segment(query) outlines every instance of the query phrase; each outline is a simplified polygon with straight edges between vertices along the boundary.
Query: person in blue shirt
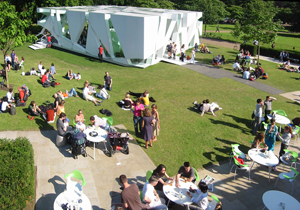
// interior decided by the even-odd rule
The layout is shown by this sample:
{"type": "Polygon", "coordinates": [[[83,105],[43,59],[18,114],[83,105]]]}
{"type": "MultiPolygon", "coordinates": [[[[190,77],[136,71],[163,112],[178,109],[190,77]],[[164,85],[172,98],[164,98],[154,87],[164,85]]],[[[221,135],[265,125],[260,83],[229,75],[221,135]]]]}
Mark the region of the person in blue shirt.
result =
{"type": "Polygon", "coordinates": [[[13,69],[14,71],[15,67],[15,59],[16,55],[14,51],[15,50],[12,50],[11,57],[11,61],[13,69]]]}

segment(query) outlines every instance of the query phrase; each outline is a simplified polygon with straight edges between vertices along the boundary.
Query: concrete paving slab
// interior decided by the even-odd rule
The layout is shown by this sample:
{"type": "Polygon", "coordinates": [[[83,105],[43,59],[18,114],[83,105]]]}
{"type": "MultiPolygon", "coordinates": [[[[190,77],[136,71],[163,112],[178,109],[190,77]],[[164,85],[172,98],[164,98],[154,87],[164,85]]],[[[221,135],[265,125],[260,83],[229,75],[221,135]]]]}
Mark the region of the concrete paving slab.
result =
{"type": "Polygon", "coordinates": [[[286,98],[294,101],[298,103],[300,103],[300,91],[293,91],[295,92],[290,92],[279,94],[282,96],[286,98]]]}

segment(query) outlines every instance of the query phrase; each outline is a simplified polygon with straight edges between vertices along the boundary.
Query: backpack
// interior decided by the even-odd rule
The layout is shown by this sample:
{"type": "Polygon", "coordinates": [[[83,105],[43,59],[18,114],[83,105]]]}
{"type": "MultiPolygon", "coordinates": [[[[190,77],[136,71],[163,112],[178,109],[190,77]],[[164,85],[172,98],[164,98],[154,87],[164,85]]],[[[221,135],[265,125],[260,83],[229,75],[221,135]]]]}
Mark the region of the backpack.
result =
{"type": "Polygon", "coordinates": [[[16,108],[13,106],[11,106],[10,111],[9,111],[11,115],[16,115],[16,108]]]}
{"type": "Polygon", "coordinates": [[[24,74],[27,76],[31,75],[30,74],[30,72],[28,71],[24,74]]]}
{"type": "Polygon", "coordinates": [[[55,81],[52,81],[51,84],[52,87],[55,87],[56,86],[55,81]]]}
{"type": "Polygon", "coordinates": [[[268,78],[268,74],[266,73],[263,74],[263,79],[267,79],[268,78]]]}
{"type": "Polygon", "coordinates": [[[23,100],[26,102],[28,99],[28,95],[26,94],[24,94],[23,100]]]}
{"type": "Polygon", "coordinates": [[[45,88],[50,87],[52,85],[48,83],[44,83],[41,85],[45,88]]]}

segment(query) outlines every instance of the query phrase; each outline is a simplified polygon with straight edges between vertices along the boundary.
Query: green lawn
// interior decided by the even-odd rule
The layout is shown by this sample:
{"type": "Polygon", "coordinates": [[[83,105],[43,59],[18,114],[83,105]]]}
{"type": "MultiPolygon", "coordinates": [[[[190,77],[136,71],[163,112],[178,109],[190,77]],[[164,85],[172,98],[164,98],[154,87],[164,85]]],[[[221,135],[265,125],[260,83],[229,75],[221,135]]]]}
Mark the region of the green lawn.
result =
{"type": "MultiPolygon", "coordinates": [[[[41,60],[47,69],[53,61],[58,72],[57,81],[62,83],[55,88],[42,88],[38,81],[38,76],[21,76],[19,72],[9,72],[10,81],[16,92],[16,87],[25,83],[30,87],[33,95],[29,98],[28,106],[31,100],[35,100],[38,105],[48,100],[53,101],[53,95],[56,91],[74,88],[81,94],[84,80],[88,80],[97,85],[103,83],[104,72],[108,70],[113,80],[113,88],[111,92],[111,98],[100,107],[96,107],[90,102],[74,97],[66,99],[66,114],[72,121],[78,109],[82,109],[86,119],[95,114],[102,116],[98,110],[102,108],[111,110],[113,114],[114,124],[124,124],[130,133],[134,134],[132,115],[129,111],[124,111],[115,104],[123,97],[128,90],[139,92],[148,90],[151,96],[155,98],[161,120],[161,128],[160,135],[152,148],[145,151],[156,165],[162,163],[166,165],[170,174],[175,174],[181,164],[188,159],[195,168],[200,168],[209,164],[227,159],[230,152],[230,143],[241,143],[241,149],[246,152],[249,145],[249,141],[254,139],[250,132],[252,127],[250,116],[255,107],[257,97],[265,99],[266,93],[227,78],[221,79],[213,79],[182,67],[164,63],[159,64],[143,69],[123,67],[107,63],[100,64],[97,60],[79,56],[53,49],[47,49],[36,51],[31,50],[26,45],[15,49],[18,56],[25,56],[25,68],[27,72],[32,66],[36,67],[41,60]],[[212,102],[217,102],[223,110],[216,112],[217,117],[207,114],[202,117],[192,109],[192,101],[201,101],[208,98],[212,102]],[[82,74],[82,81],[69,81],[63,78],[69,69],[82,74]]],[[[32,121],[27,120],[27,108],[17,107],[17,115],[0,114],[2,122],[1,130],[24,130],[55,129],[55,123],[48,125],[39,117],[32,121]]],[[[269,71],[270,79],[262,81],[287,91],[296,90],[297,80],[288,78],[291,74],[274,69],[274,74],[269,71]],[[275,80],[277,76],[286,76],[286,80],[281,78],[280,84],[275,80]]],[[[273,109],[283,109],[291,120],[297,116],[298,105],[276,94],[277,100],[273,105],[273,109]]],[[[215,54],[224,53],[228,61],[232,60],[236,51],[224,48],[209,47],[215,54]]],[[[212,54],[207,55],[198,53],[197,58],[204,62],[208,62],[212,58],[212,54]]],[[[143,140],[138,138],[137,143],[144,144],[143,140]]],[[[266,64],[266,68],[271,68],[272,64],[266,64]]],[[[231,68],[233,63],[223,67],[231,68]]],[[[1,96],[5,95],[5,91],[0,91],[1,96]]]]}

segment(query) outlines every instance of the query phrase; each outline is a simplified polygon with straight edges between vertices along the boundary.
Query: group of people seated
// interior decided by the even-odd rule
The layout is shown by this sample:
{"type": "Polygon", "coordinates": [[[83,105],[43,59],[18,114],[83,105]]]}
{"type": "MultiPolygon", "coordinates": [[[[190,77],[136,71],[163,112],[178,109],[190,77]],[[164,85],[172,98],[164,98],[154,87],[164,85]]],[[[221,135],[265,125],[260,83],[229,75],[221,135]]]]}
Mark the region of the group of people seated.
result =
{"type": "MultiPolygon", "coordinates": [[[[123,187],[121,194],[122,200],[122,205],[127,209],[154,209],[167,210],[168,208],[166,205],[168,198],[164,195],[163,188],[164,185],[174,185],[179,189],[181,180],[184,180],[184,182],[190,182],[195,183],[196,178],[194,168],[190,166],[190,162],[184,162],[183,166],[180,167],[177,174],[175,178],[169,177],[166,172],[166,167],[161,163],[153,172],[143,187],[141,198],[139,200],[140,194],[137,184],[129,184],[127,178],[124,174],[119,177],[120,182],[123,187]]],[[[198,184],[198,189],[191,186],[185,195],[191,197],[191,201],[194,202],[188,207],[191,209],[203,210],[207,209],[209,204],[208,195],[208,187],[206,183],[200,181],[198,184]],[[198,194],[194,197],[193,194],[198,194]]],[[[217,210],[222,210],[222,204],[223,203],[219,202],[214,209],[217,210]]],[[[169,201],[169,206],[173,206],[175,204],[171,201],[169,201]]]]}
{"type": "Polygon", "coordinates": [[[213,65],[217,65],[226,63],[226,60],[223,54],[221,57],[219,53],[218,56],[214,57],[212,60],[213,65]]]}
{"type": "Polygon", "coordinates": [[[1,106],[1,111],[2,113],[6,113],[9,112],[11,107],[14,106],[19,107],[23,106],[22,107],[26,106],[26,102],[31,93],[28,87],[24,84],[23,83],[22,87],[18,87],[18,93],[16,93],[14,94],[13,88],[10,88],[8,92],[6,93],[5,97],[3,97],[0,104],[1,106]],[[15,103],[15,105],[12,104],[15,103]]]}
{"type": "Polygon", "coordinates": [[[70,80],[74,79],[79,81],[81,78],[81,76],[79,72],[77,74],[72,72],[71,68],[67,73],[66,76],[67,79],[70,80]]]}
{"type": "Polygon", "coordinates": [[[208,47],[203,44],[205,43],[201,43],[200,45],[200,49],[199,50],[199,46],[196,42],[194,48],[195,48],[195,52],[208,53],[212,54],[211,53],[213,52],[210,52],[208,47]]]}
{"type": "Polygon", "coordinates": [[[240,52],[237,57],[239,58],[236,60],[242,59],[246,59],[244,60],[250,59],[251,54],[250,54],[249,50],[245,51],[242,49],[241,48],[240,52]]]}

